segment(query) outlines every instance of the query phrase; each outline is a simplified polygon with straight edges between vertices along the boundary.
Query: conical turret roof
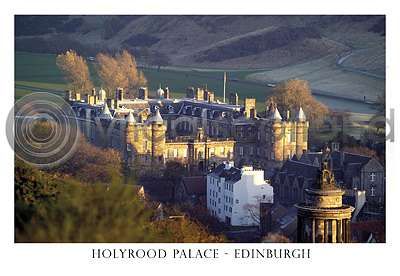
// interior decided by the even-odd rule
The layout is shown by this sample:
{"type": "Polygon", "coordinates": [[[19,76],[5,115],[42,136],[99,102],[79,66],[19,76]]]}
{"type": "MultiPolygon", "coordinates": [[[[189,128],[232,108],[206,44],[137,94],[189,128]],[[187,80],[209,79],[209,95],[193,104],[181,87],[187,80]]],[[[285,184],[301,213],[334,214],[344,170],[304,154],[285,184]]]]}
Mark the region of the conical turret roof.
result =
{"type": "Polygon", "coordinates": [[[278,121],[281,121],[282,119],[282,118],[277,107],[275,107],[274,111],[271,116],[271,119],[278,121]]]}
{"type": "Polygon", "coordinates": [[[103,110],[101,116],[103,118],[111,119],[112,117],[111,113],[106,102],[104,102],[103,110]]]}
{"type": "Polygon", "coordinates": [[[156,114],[150,118],[149,118],[148,122],[151,123],[163,123],[163,119],[158,108],[156,110],[156,114]]]}
{"type": "Polygon", "coordinates": [[[134,117],[132,112],[130,111],[126,119],[127,122],[130,123],[135,123],[136,121],[134,117]]]}
{"type": "Polygon", "coordinates": [[[299,111],[297,115],[297,118],[295,118],[299,121],[306,121],[306,116],[301,106],[300,105],[299,111]]]}

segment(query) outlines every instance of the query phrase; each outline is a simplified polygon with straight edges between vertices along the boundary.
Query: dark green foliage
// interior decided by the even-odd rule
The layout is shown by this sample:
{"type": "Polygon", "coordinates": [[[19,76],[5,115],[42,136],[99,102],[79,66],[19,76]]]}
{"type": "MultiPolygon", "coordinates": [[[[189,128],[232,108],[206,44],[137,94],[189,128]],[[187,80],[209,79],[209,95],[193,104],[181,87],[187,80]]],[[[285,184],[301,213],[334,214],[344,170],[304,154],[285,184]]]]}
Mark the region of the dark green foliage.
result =
{"type": "Polygon", "coordinates": [[[187,169],[180,163],[176,161],[169,161],[166,163],[166,167],[164,171],[163,177],[167,179],[170,179],[174,181],[179,181],[181,177],[186,175],[187,173],[187,169]]]}
{"type": "Polygon", "coordinates": [[[104,149],[96,147],[87,142],[82,136],[78,143],[79,145],[76,151],[72,157],[60,166],[54,169],[56,171],[61,174],[71,176],[82,181],[92,183],[109,183],[112,181],[121,182],[122,176],[122,162],[120,154],[118,151],[111,149],[104,149]]]}
{"type": "MultiPolygon", "coordinates": [[[[30,166],[19,160],[15,161],[15,242],[215,242],[222,241],[223,237],[212,235],[202,226],[196,222],[186,217],[176,220],[166,217],[160,221],[155,219],[159,216],[153,203],[139,199],[137,186],[131,184],[123,184],[121,160],[118,154],[114,150],[97,148],[82,140],[74,156],[60,167],[51,169],[44,172],[30,166]]],[[[177,168],[171,165],[171,177],[177,177],[173,168],[177,168]]],[[[171,209],[171,214],[180,215],[178,211],[171,209]]]]}
{"type": "Polygon", "coordinates": [[[15,184],[15,197],[16,201],[22,201],[29,205],[36,205],[56,198],[57,192],[57,185],[56,181],[49,176],[42,172],[36,169],[17,159],[16,162],[14,178],[15,184]]]}
{"type": "Polygon", "coordinates": [[[72,178],[59,178],[36,169],[18,160],[15,164],[15,194],[16,204],[15,208],[16,226],[16,242],[158,242],[167,241],[167,237],[157,235],[158,230],[154,227],[150,219],[153,215],[152,211],[146,208],[143,202],[138,199],[136,187],[131,185],[115,184],[84,184],[72,178]]]}
{"type": "Polygon", "coordinates": [[[15,198],[15,222],[16,232],[22,231],[25,224],[29,222],[39,207],[50,202],[54,202],[58,193],[58,184],[59,182],[42,172],[28,165],[22,161],[16,159],[15,164],[14,180],[15,198]]]}

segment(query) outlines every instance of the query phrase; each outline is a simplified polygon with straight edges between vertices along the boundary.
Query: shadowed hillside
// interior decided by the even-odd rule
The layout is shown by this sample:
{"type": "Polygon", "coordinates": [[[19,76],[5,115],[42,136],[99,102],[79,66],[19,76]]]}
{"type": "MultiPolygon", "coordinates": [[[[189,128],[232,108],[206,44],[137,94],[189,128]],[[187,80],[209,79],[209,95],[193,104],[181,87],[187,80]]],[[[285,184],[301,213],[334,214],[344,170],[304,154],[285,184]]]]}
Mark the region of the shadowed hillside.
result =
{"type": "MultiPolygon", "coordinates": [[[[141,63],[216,68],[274,68],[309,61],[331,54],[340,54],[353,48],[376,48],[376,45],[384,45],[385,21],[384,16],[176,16],[172,15],[164,16],[75,16],[16,16],[16,50],[21,51],[51,53],[57,53],[73,47],[84,55],[94,55],[101,50],[113,52],[126,48],[133,52],[141,63]]],[[[356,64],[358,69],[362,65],[363,57],[357,56],[356,64]]],[[[373,71],[383,71],[375,66],[380,62],[375,62],[373,71]]],[[[382,47],[376,50],[382,52],[382,47]]]]}

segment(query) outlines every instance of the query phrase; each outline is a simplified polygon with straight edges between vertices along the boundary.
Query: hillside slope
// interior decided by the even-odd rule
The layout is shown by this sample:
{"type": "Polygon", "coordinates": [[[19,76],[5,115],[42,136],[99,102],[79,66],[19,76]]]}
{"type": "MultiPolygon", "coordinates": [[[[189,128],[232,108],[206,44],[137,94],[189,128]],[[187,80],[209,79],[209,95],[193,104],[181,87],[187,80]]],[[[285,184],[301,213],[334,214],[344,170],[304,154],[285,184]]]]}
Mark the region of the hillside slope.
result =
{"type": "MultiPolygon", "coordinates": [[[[263,68],[270,69],[313,60],[332,54],[339,54],[354,48],[359,49],[366,48],[376,49],[380,54],[384,49],[385,20],[383,16],[188,16],[167,15],[169,16],[16,16],[16,49],[21,51],[57,53],[69,48],[74,48],[86,55],[93,55],[100,51],[117,51],[123,48],[127,48],[134,52],[139,60],[144,63],[158,63],[182,66],[216,68],[263,68]]],[[[357,69],[363,66],[363,51],[360,56],[354,56],[357,69]]],[[[382,71],[382,62],[376,61],[373,67],[373,71],[382,71]]],[[[365,51],[370,55],[372,51],[365,51]]]]}

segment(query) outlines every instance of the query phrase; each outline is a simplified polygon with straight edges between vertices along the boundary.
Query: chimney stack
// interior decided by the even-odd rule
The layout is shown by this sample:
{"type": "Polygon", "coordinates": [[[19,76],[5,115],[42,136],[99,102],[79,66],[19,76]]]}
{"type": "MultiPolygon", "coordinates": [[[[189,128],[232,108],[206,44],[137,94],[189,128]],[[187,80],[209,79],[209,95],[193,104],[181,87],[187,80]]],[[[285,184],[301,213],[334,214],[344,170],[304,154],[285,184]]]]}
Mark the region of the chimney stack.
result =
{"type": "Polygon", "coordinates": [[[123,89],[124,88],[118,88],[116,89],[116,93],[115,95],[116,101],[122,101],[124,100],[123,89]]]}

